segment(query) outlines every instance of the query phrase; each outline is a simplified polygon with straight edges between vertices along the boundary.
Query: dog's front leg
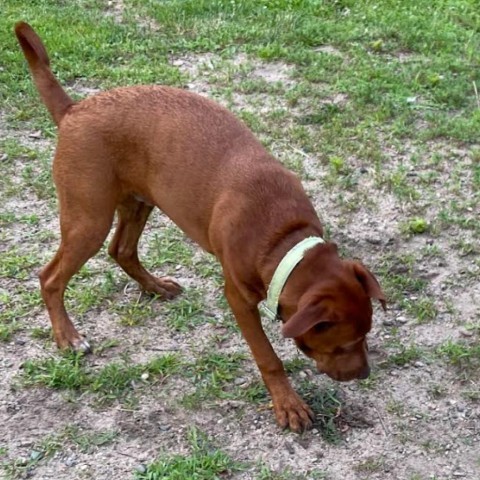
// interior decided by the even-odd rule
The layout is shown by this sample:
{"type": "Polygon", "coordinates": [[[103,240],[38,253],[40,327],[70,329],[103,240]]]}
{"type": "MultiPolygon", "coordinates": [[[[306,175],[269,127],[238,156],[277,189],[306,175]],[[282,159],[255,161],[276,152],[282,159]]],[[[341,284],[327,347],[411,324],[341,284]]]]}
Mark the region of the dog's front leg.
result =
{"type": "Polygon", "coordinates": [[[243,298],[235,286],[227,282],[225,288],[225,293],[242,333],[252,352],[265,384],[270,392],[277,421],[282,428],[289,428],[296,432],[304,431],[312,426],[313,413],[308,406],[293,389],[287,377],[282,363],[273,349],[269,340],[263,330],[259,313],[256,304],[250,305],[243,298]]]}

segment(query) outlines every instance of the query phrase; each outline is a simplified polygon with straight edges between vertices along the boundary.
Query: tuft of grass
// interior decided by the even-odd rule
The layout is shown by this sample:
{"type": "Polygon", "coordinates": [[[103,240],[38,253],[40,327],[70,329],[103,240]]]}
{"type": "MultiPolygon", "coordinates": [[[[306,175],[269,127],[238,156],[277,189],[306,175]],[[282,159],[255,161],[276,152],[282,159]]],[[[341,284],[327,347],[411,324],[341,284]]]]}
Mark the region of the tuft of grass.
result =
{"type": "Polygon", "coordinates": [[[206,279],[210,279],[214,282],[216,286],[221,287],[223,286],[223,277],[220,265],[213,255],[207,254],[203,254],[198,260],[194,261],[193,267],[198,276],[206,279]]]}
{"type": "Polygon", "coordinates": [[[24,330],[25,326],[25,319],[31,316],[42,304],[41,296],[38,290],[32,291],[26,289],[22,292],[16,292],[12,294],[0,292],[0,340],[5,342],[10,341],[14,334],[18,331],[24,330]]]}
{"type": "Polygon", "coordinates": [[[376,456],[378,457],[371,456],[366,459],[355,465],[354,470],[358,473],[362,475],[370,475],[381,472],[385,472],[385,458],[382,456],[376,456]]]}
{"type": "Polygon", "coordinates": [[[377,386],[380,379],[380,377],[377,371],[372,371],[368,378],[362,380],[358,380],[357,383],[360,388],[366,390],[374,390],[377,386]]]}
{"type": "MultiPolygon", "coordinates": [[[[415,270],[419,262],[414,255],[388,255],[383,260],[378,270],[382,278],[382,286],[387,297],[392,302],[396,302],[400,308],[415,319],[420,324],[435,320],[438,314],[438,309],[434,295],[429,293],[428,282],[415,270]]],[[[438,255],[438,249],[430,249],[423,253],[428,256],[434,255],[438,255]]]]}
{"type": "Polygon", "coordinates": [[[30,330],[30,336],[34,339],[41,340],[52,339],[52,329],[49,327],[43,328],[45,327],[35,327],[30,330]]]}
{"type": "Polygon", "coordinates": [[[401,301],[402,306],[409,315],[416,318],[418,323],[423,324],[435,319],[437,317],[438,311],[434,299],[426,296],[422,296],[413,300],[409,299],[405,299],[402,303],[401,301]]]}
{"type": "Polygon", "coordinates": [[[5,342],[7,342],[11,340],[14,334],[22,328],[19,323],[13,321],[11,322],[6,324],[4,323],[0,323],[0,341],[5,342]]]}
{"type": "Polygon", "coordinates": [[[342,438],[338,425],[340,417],[342,405],[339,391],[332,388],[319,389],[318,386],[308,382],[303,382],[299,389],[299,393],[313,410],[315,417],[313,427],[318,429],[322,437],[326,442],[334,444],[339,444],[342,438]]]}
{"type": "Polygon", "coordinates": [[[38,360],[27,360],[22,367],[22,376],[26,385],[41,385],[49,388],[56,389],[79,390],[88,385],[89,381],[81,354],[69,353],[59,358],[50,358],[38,360]]]}
{"type": "Polygon", "coordinates": [[[38,360],[28,360],[23,365],[22,379],[25,385],[39,385],[54,389],[94,393],[100,402],[110,402],[116,399],[125,400],[138,388],[157,378],[164,378],[178,371],[180,363],[176,355],[170,354],[154,358],[145,364],[132,364],[126,361],[109,363],[100,369],[90,368],[86,366],[84,357],[80,354],[70,352],[59,358],[50,358],[38,360]]]}
{"type": "Polygon", "coordinates": [[[99,447],[113,443],[118,436],[119,433],[115,430],[91,430],[82,428],[75,424],[71,424],[66,427],[62,433],[58,436],[62,442],[67,441],[73,444],[82,452],[87,453],[91,453],[99,447]]]}
{"type": "Polygon", "coordinates": [[[14,248],[0,252],[0,278],[24,280],[31,276],[33,267],[39,265],[40,261],[36,254],[32,252],[26,253],[20,252],[18,248],[14,247],[14,248]]]}
{"type": "Polygon", "coordinates": [[[222,451],[216,448],[210,439],[197,428],[191,428],[188,435],[191,453],[188,455],[162,455],[154,462],[149,465],[144,473],[137,472],[134,477],[138,480],[159,480],[163,479],[176,480],[192,479],[211,480],[217,480],[221,478],[228,477],[236,471],[240,470],[241,466],[222,451]]]}
{"type": "Polygon", "coordinates": [[[477,375],[480,370],[480,344],[476,343],[455,342],[455,341],[450,340],[436,348],[436,352],[440,357],[445,359],[459,371],[463,378],[470,378],[473,376],[477,375]]]}
{"type": "Polygon", "coordinates": [[[192,289],[187,292],[185,292],[183,296],[172,301],[164,304],[165,320],[168,327],[176,331],[185,332],[191,330],[196,326],[207,322],[211,319],[205,314],[205,306],[203,300],[203,292],[196,289],[192,289]]]}
{"type": "Polygon", "coordinates": [[[313,469],[309,471],[305,474],[299,473],[289,468],[282,471],[274,471],[266,466],[262,466],[259,472],[255,477],[255,480],[327,480],[328,476],[326,472],[317,469],[313,469]]]}
{"type": "Polygon", "coordinates": [[[309,360],[305,358],[301,357],[298,356],[284,362],[284,367],[287,373],[292,374],[302,371],[310,365],[309,360]]]}
{"type": "Polygon", "coordinates": [[[188,267],[192,264],[193,250],[183,234],[177,227],[171,226],[163,227],[156,232],[149,244],[147,255],[145,258],[145,264],[147,268],[151,268],[160,266],[167,274],[171,274],[175,272],[175,266],[180,265],[188,267]]]}
{"type": "Polygon", "coordinates": [[[422,234],[428,232],[430,229],[430,225],[424,218],[416,217],[407,221],[403,227],[403,229],[406,233],[414,235],[422,234]]]}
{"type": "Polygon", "coordinates": [[[263,381],[259,380],[250,383],[247,387],[241,386],[236,389],[234,394],[235,398],[242,399],[248,402],[256,404],[261,403],[268,401],[268,392],[263,381]]]}
{"type": "Polygon", "coordinates": [[[148,319],[154,317],[153,303],[154,303],[157,297],[150,298],[142,296],[133,302],[119,304],[115,304],[113,309],[119,316],[120,320],[119,320],[122,325],[130,327],[141,325],[148,319]]]}
{"type": "Polygon", "coordinates": [[[103,269],[100,276],[100,271],[93,269],[87,265],[84,265],[78,274],[74,276],[67,288],[66,295],[66,308],[74,315],[80,316],[85,314],[94,308],[98,307],[108,301],[117,289],[114,274],[112,268],[103,269]]]}
{"type": "Polygon", "coordinates": [[[33,193],[40,199],[50,200],[53,204],[55,201],[55,190],[51,175],[51,167],[50,150],[42,151],[44,150],[38,152],[38,159],[34,162],[29,162],[24,165],[21,174],[24,186],[30,188],[33,193]]]}
{"type": "Polygon", "coordinates": [[[232,388],[232,384],[241,370],[242,363],[245,358],[244,354],[240,353],[232,353],[226,354],[213,352],[203,356],[197,359],[195,363],[191,363],[185,370],[188,376],[193,379],[195,386],[195,392],[184,397],[181,401],[182,405],[188,408],[195,408],[207,400],[233,398],[235,394],[232,388]]]}
{"type": "MultiPolygon", "coordinates": [[[[0,462],[0,466],[8,476],[7,478],[28,478],[34,476],[34,471],[42,461],[44,462],[49,459],[56,453],[63,450],[67,443],[71,443],[82,452],[87,453],[91,453],[97,448],[112,443],[118,435],[118,432],[107,430],[95,431],[82,429],[76,425],[71,424],[66,426],[61,432],[48,435],[35,444],[30,453],[29,459],[16,459],[4,462],[0,462]]],[[[0,457],[2,452],[0,447],[0,457]]]]}
{"type": "Polygon", "coordinates": [[[420,347],[413,345],[407,346],[401,345],[396,353],[393,353],[389,355],[388,359],[380,364],[380,367],[385,368],[397,367],[401,367],[423,358],[425,354],[424,350],[420,347]]]}

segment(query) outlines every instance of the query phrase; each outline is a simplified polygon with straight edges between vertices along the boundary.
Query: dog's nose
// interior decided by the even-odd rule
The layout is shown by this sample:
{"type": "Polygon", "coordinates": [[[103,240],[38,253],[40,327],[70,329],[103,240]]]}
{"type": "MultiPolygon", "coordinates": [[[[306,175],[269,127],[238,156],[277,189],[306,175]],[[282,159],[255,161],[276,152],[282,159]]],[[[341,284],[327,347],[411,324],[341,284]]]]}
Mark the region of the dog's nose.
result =
{"type": "Polygon", "coordinates": [[[365,379],[369,377],[370,373],[370,369],[369,364],[362,368],[362,369],[359,373],[358,377],[356,378],[361,379],[365,379]]]}

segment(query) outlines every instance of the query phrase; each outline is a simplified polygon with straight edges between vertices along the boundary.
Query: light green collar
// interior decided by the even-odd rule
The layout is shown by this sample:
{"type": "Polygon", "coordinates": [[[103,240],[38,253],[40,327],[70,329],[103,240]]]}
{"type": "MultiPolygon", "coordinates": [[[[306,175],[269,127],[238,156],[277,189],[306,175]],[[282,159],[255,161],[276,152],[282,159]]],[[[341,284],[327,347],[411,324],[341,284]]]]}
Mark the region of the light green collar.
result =
{"type": "Polygon", "coordinates": [[[278,304],[280,295],[288,278],[293,270],[303,258],[306,251],[318,244],[325,242],[321,237],[308,237],[293,247],[283,258],[277,267],[274,273],[267,292],[267,299],[259,303],[259,309],[268,319],[273,320],[277,318],[278,304]]]}

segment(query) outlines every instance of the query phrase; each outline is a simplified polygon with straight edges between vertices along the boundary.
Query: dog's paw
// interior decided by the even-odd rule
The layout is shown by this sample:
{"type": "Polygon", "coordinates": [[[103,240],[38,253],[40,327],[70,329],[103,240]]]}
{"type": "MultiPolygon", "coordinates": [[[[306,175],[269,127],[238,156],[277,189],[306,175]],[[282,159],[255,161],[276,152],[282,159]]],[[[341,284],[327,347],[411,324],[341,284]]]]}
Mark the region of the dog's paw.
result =
{"type": "Polygon", "coordinates": [[[80,335],[73,337],[69,338],[65,337],[57,338],[55,339],[57,345],[60,350],[71,350],[75,352],[80,353],[87,354],[92,352],[90,344],[82,337],[80,335]]]}
{"type": "Polygon", "coordinates": [[[163,298],[168,300],[172,299],[178,295],[182,292],[182,288],[177,282],[172,279],[168,277],[159,277],[153,279],[153,281],[144,287],[147,292],[152,293],[158,295],[163,298]]]}
{"type": "Polygon", "coordinates": [[[313,424],[314,414],[308,405],[294,392],[282,398],[281,401],[274,402],[274,410],[277,421],[281,428],[285,429],[288,428],[295,432],[300,433],[311,428],[313,424]]]}
{"type": "Polygon", "coordinates": [[[93,352],[90,345],[85,339],[81,338],[76,340],[72,343],[72,344],[71,348],[76,352],[86,354],[93,352]]]}

